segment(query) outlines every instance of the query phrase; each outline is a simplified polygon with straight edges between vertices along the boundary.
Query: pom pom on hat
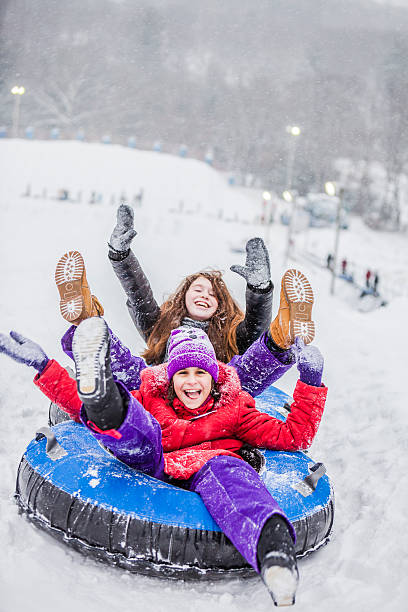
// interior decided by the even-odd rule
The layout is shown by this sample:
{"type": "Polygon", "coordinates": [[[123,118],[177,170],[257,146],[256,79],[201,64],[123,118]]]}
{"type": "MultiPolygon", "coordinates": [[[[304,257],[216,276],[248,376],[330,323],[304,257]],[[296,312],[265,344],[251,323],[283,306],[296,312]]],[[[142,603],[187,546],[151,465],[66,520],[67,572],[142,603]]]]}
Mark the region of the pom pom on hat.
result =
{"type": "Polygon", "coordinates": [[[207,335],[202,329],[191,327],[182,327],[176,329],[171,332],[168,351],[167,375],[168,374],[169,381],[177,371],[190,367],[195,367],[200,368],[208,372],[216,382],[218,379],[218,367],[217,360],[214,349],[207,335]]]}

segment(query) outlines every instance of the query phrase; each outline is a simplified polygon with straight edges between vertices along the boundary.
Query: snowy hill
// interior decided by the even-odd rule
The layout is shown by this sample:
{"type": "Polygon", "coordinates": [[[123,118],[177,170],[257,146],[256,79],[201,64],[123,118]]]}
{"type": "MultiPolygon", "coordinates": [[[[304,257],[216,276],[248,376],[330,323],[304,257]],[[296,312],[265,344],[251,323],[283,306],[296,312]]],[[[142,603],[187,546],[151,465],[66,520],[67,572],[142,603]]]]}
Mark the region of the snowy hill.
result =
{"type": "MultiPolygon", "coordinates": [[[[0,140],[0,161],[3,173],[0,189],[1,332],[16,329],[40,343],[49,355],[66,363],[58,343],[66,326],[58,311],[58,295],[53,279],[56,260],[69,248],[83,252],[92,291],[102,300],[110,326],[136,352],[144,346],[128,316],[123,293],[108,263],[106,244],[115,221],[116,204],[122,191],[130,200],[143,188],[143,205],[134,212],[137,234],[132,247],[144,266],[159,302],[187,274],[209,266],[222,269],[231,292],[242,304],[245,290],[244,280],[228,270],[230,265],[242,262],[245,255],[231,251],[230,247],[258,234],[267,238],[275,288],[274,313],[279,304],[279,290],[288,228],[275,223],[268,231],[254,222],[260,213],[260,194],[243,192],[229,186],[222,176],[203,162],[119,147],[69,142],[47,142],[0,140]],[[60,189],[67,189],[75,202],[52,200],[60,189]],[[92,191],[102,195],[100,204],[88,204],[92,191]],[[23,197],[29,184],[31,195],[23,197]]],[[[402,395],[407,371],[406,350],[408,334],[405,316],[408,306],[408,249],[406,236],[373,233],[354,219],[349,230],[341,234],[340,253],[354,263],[357,275],[369,267],[379,269],[388,306],[366,313],[357,311],[356,295],[345,282],[337,280],[335,297],[329,294],[330,278],[326,269],[303,257],[305,249],[323,260],[333,245],[333,230],[312,230],[296,235],[296,258],[288,263],[301,269],[308,275],[316,294],[314,313],[317,329],[316,342],[325,356],[324,382],[330,387],[326,412],[310,454],[317,461],[324,461],[334,484],[336,496],[335,528],[330,544],[300,563],[301,580],[295,609],[300,612],[333,611],[405,611],[408,592],[408,543],[404,522],[408,485],[406,398],[402,395]]],[[[242,612],[250,607],[258,612],[272,609],[272,603],[258,578],[207,584],[192,584],[144,578],[98,564],[54,542],[19,516],[13,498],[16,469],[24,449],[38,427],[46,424],[48,404],[31,382],[33,372],[0,355],[0,404],[2,415],[0,446],[0,540],[0,612],[46,611],[77,612],[155,611],[242,612]]],[[[291,394],[297,376],[294,370],[281,379],[280,387],[291,394]]]]}

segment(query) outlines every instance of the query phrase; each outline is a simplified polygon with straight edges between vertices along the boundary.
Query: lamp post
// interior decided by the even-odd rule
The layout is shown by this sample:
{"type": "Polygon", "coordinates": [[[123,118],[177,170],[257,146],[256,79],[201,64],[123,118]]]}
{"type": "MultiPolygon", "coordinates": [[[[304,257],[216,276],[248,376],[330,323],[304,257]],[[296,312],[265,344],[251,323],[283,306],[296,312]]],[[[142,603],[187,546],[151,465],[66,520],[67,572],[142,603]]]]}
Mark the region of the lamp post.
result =
{"type": "Polygon", "coordinates": [[[289,220],[287,240],[287,246],[284,261],[284,265],[286,268],[289,259],[291,248],[294,220],[296,213],[296,206],[297,202],[291,190],[292,187],[293,173],[295,157],[297,141],[297,137],[301,134],[301,129],[295,125],[289,125],[285,127],[287,132],[290,136],[286,172],[286,188],[282,195],[284,200],[288,203],[294,202],[293,209],[289,220]]]}
{"type": "Polygon", "coordinates": [[[25,92],[25,88],[22,86],[14,86],[11,90],[11,92],[15,97],[14,107],[13,112],[13,116],[12,133],[14,138],[18,138],[19,128],[19,123],[20,109],[21,97],[25,92]]]}
{"type": "Polygon", "coordinates": [[[264,191],[262,195],[263,200],[262,209],[261,219],[266,227],[265,232],[265,242],[268,243],[269,241],[270,219],[270,215],[269,204],[271,200],[271,193],[268,191],[264,191]]]}
{"type": "Polygon", "coordinates": [[[330,287],[330,291],[331,295],[334,295],[336,272],[337,268],[338,252],[339,241],[341,226],[341,215],[343,204],[343,199],[344,189],[342,188],[337,189],[336,183],[332,182],[325,182],[325,189],[326,193],[330,196],[335,196],[338,190],[338,200],[336,217],[335,234],[334,250],[332,266],[332,275],[330,287]]]}
{"type": "Polygon", "coordinates": [[[287,133],[290,135],[287,164],[286,171],[286,183],[285,187],[289,190],[292,188],[292,182],[294,165],[296,149],[297,139],[296,137],[300,135],[302,130],[297,126],[287,126],[286,129],[287,133]]]}
{"type": "Polygon", "coordinates": [[[267,223],[268,203],[271,199],[271,193],[267,191],[263,191],[262,196],[262,204],[261,219],[261,223],[265,224],[267,223]]]}
{"type": "Polygon", "coordinates": [[[285,190],[282,194],[283,199],[289,204],[293,202],[293,206],[288,224],[287,244],[286,249],[284,261],[284,267],[287,267],[290,255],[292,243],[292,239],[294,224],[294,220],[296,213],[297,205],[297,201],[296,197],[291,190],[285,190]]]}

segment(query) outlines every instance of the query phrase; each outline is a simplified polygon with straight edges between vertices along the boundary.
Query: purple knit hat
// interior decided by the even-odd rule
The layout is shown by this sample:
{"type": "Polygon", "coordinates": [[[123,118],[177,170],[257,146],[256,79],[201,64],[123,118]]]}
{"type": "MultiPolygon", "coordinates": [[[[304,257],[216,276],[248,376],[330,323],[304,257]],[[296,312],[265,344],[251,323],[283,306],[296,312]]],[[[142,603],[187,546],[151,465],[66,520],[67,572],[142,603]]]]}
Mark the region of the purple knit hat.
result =
{"type": "Polygon", "coordinates": [[[201,329],[193,327],[182,327],[176,329],[171,332],[168,348],[168,355],[167,372],[169,381],[177,371],[190,367],[197,367],[207,371],[217,382],[219,373],[217,361],[214,349],[206,333],[201,329]]]}

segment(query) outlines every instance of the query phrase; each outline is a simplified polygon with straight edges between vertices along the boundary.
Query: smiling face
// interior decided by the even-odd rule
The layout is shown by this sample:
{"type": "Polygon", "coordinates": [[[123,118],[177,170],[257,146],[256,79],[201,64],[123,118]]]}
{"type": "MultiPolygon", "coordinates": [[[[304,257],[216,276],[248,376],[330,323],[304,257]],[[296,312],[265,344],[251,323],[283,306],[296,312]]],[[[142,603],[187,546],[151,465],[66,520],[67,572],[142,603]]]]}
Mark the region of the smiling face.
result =
{"type": "Polygon", "coordinates": [[[215,313],[218,307],[218,301],[215,295],[211,282],[207,278],[200,276],[191,284],[185,295],[185,301],[187,312],[192,319],[199,321],[205,321],[211,318],[215,313]]]}
{"type": "Polygon", "coordinates": [[[212,376],[206,371],[200,368],[194,367],[188,367],[175,373],[172,379],[175,393],[179,400],[190,410],[194,410],[200,407],[209,396],[212,386],[212,376]]]}

